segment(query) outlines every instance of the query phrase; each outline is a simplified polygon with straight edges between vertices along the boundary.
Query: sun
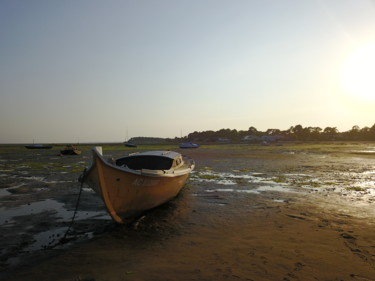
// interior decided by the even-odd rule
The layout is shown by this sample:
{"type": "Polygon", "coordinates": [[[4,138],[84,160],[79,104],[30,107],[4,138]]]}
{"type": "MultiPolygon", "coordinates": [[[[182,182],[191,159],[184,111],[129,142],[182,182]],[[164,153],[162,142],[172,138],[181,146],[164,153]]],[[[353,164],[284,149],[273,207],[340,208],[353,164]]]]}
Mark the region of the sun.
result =
{"type": "Polygon", "coordinates": [[[375,102],[375,42],[362,46],[358,48],[349,56],[344,65],[342,71],[341,80],[342,78],[342,85],[344,89],[348,94],[354,98],[364,102],[375,102]]]}

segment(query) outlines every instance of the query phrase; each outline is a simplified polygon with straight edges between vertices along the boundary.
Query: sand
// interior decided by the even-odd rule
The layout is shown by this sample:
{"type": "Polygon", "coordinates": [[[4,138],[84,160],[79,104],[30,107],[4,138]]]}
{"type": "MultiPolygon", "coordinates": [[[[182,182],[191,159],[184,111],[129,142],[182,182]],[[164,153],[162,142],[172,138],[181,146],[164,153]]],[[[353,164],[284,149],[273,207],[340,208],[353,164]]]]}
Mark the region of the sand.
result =
{"type": "MultiPolygon", "coordinates": [[[[121,227],[110,220],[89,218],[74,224],[70,243],[63,248],[42,250],[23,255],[17,265],[9,266],[4,261],[0,279],[12,281],[23,280],[87,281],[154,280],[375,280],[375,237],[374,184],[375,156],[371,153],[362,153],[374,144],[359,144],[319,145],[306,147],[286,144],[281,147],[208,146],[182,152],[194,158],[197,164],[196,170],[179,196],[171,202],[151,211],[131,225],[121,227]],[[95,233],[85,238],[84,232],[95,233]]],[[[70,202],[73,208],[77,187],[55,192],[48,190],[50,197],[70,202]]],[[[34,223],[46,228],[53,224],[53,215],[47,212],[44,217],[34,215],[34,223]]],[[[83,194],[83,207],[90,211],[97,203],[95,195],[88,191],[83,194]]],[[[16,228],[2,226],[0,230],[0,237],[7,238],[16,228]]],[[[89,151],[80,156],[84,160],[89,160],[89,151]]],[[[55,161],[78,161],[73,158],[55,161]]],[[[113,150],[112,155],[125,152],[113,150]]],[[[18,238],[12,243],[21,243],[22,239],[18,238]]],[[[2,206],[9,204],[2,200],[2,206]]],[[[7,246],[2,242],[3,251],[7,246]]],[[[65,220],[65,227],[69,220],[65,220]]]]}

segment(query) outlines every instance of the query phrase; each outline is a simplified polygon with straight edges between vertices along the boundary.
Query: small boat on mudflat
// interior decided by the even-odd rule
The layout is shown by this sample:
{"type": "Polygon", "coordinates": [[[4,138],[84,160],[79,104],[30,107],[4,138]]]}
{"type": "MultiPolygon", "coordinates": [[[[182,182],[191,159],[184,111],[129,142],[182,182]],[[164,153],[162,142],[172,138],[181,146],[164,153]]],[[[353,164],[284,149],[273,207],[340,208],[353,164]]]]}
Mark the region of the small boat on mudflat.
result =
{"type": "Polygon", "coordinates": [[[187,143],[182,143],[180,144],[180,148],[198,148],[199,146],[200,145],[190,142],[185,142],[187,143]]]}
{"type": "Polygon", "coordinates": [[[77,148],[72,145],[69,145],[64,149],[59,152],[63,155],[80,155],[81,153],[81,151],[77,149],[77,148]]]}
{"type": "Polygon", "coordinates": [[[30,149],[51,149],[52,147],[52,145],[47,145],[37,144],[33,144],[31,145],[26,145],[25,148],[30,149]]]}
{"type": "Polygon", "coordinates": [[[190,173],[195,167],[194,160],[172,151],[153,151],[138,153],[133,153],[119,159],[110,161],[105,160],[102,154],[102,147],[95,147],[92,149],[93,155],[93,160],[91,164],[80,177],[80,181],[91,187],[103,200],[110,215],[118,223],[125,223],[130,222],[146,211],[167,202],[176,196],[180,191],[184,185],[190,173]]]}

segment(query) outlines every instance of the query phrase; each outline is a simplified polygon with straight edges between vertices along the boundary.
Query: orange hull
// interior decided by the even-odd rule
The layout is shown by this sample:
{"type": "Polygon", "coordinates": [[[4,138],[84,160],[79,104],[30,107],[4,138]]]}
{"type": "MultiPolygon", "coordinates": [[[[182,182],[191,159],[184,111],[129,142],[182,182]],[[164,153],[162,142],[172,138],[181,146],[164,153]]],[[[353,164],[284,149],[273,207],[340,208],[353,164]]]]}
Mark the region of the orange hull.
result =
{"type": "Polygon", "coordinates": [[[136,171],[114,165],[107,162],[97,150],[93,149],[93,164],[85,174],[83,180],[101,196],[111,217],[118,223],[124,223],[131,220],[145,211],[160,205],[168,201],[176,196],[184,185],[190,173],[194,167],[194,161],[190,159],[187,168],[168,173],[160,173],[160,171],[136,171]]]}

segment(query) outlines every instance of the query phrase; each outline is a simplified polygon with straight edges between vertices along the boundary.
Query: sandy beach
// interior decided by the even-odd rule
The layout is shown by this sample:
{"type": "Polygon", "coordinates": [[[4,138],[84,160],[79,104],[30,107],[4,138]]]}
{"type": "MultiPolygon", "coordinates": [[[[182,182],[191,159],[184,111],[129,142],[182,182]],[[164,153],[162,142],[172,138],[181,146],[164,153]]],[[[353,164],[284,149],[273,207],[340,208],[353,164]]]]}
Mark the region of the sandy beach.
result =
{"type": "MultiPolygon", "coordinates": [[[[375,280],[375,143],[335,143],[287,144],[282,146],[236,145],[209,145],[194,149],[173,149],[194,158],[197,167],[179,196],[170,202],[149,212],[131,225],[116,225],[106,213],[103,203],[90,189],[84,187],[77,216],[65,243],[56,245],[66,231],[74,211],[79,187],[77,177],[90,160],[90,149],[83,146],[81,156],[58,156],[58,149],[33,151],[15,147],[2,147],[0,157],[0,279],[12,281],[26,280],[83,281],[168,280],[375,280]]],[[[104,154],[116,157],[134,151],[120,146],[103,146],[104,154]]],[[[154,149],[153,147],[139,147],[136,151],[154,149]]]]}

